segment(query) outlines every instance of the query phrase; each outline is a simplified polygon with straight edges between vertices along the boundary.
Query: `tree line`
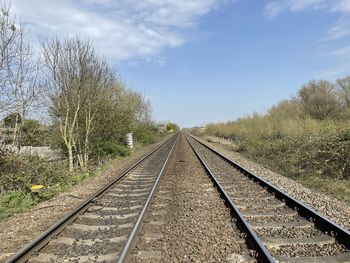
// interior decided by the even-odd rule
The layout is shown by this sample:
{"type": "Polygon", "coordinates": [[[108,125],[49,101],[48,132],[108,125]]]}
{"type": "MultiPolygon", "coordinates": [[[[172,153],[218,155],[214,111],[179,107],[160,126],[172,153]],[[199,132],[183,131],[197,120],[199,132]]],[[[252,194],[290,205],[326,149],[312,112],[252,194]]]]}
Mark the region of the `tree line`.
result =
{"type": "MultiPolygon", "coordinates": [[[[92,158],[97,159],[114,152],[117,144],[123,144],[125,133],[134,131],[140,139],[149,140],[156,131],[155,125],[151,118],[151,104],[142,94],[128,88],[111,65],[96,52],[91,41],[86,38],[78,36],[62,38],[55,37],[41,42],[40,51],[37,55],[28,39],[29,33],[24,24],[20,23],[11,12],[10,6],[2,3],[0,7],[0,116],[12,126],[12,144],[19,148],[23,142],[23,130],[27,129],[29,118],[40,117],[49,120],[49,125],[45,125],[46,136],[50,136],[52,144],[62,148],[68,159],[69,171],[79,168],[86,170],[92,158]]],[[[35,126],[31,120],[31,127],[35,126]]]]}
{"type": "Polygon", "coordinates": [[[339,78],[335,82],[324,80],[313,80],[302,86],[298,91],[296,95],[289,99],[284,100],[273,106],[264,114],[255,113],[249,116],[240,118],[236,120],[223,123],[211,123],[206,126],[206,132],[214,135],[239,138],[242,139],[278,137],[290,136],[289,137],[314,135],[329,131],[336,131],[348,128],[350,117],[350,77],[339,78]]]}

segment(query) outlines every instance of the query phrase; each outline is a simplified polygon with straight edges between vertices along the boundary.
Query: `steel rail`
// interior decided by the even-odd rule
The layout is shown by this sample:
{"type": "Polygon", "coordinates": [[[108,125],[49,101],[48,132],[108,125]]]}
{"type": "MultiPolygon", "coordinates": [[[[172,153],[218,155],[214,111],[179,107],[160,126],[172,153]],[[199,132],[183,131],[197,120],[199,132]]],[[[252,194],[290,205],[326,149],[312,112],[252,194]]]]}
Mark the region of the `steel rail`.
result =
{"type": "Polygon", "coordinates": [[[135,244],[137,239],[137,235],[142,225],[143,219],[146,213],[153,198],[154,193],[165,168],[172,153],[174,148],[177,143],[179,139],[179,135],[178,135],[163,165],[161,170],[158,175],[155,183],[153,186],[148,198],[138,218],[136,224],[135,224],[131,233],[129,236],[127,241],[118,259],[117,263],[120,263],[127,262],[129,258],[131,252],[134,247],[135,244]]]}
{"type": "Polygon", "coordinates": [[[187,140],[196,155],[202,164],[213,181],[216,187],[219,191],[224,197],[225,201],[228,203],[230,208],[234,215],[237,220],[237,225],[243,233],[245,233],[247,236],[246,242],[250,245],[251,248],[255,250],[257,254],[255,255],[258,261],[263,263],[268,262],[276,262],[264,245],[262,241],[258,237],[254,231],[236,206],[232,200],[218,181],[215,176],[210,169],[194,146],[186,136],[187,140]]]}
{"type": "Polygon", "coordinates": [[[135,168],[154,153],[162,147],[172,140],[175,135],[173,135],[164,142],[158,146],[149,153],[140,159],[115,179],[94,194],[72,211],[59,220],[55,224],[51,226],[32,241],[26,245],[11,257],[4,262],[9,263],[18,263],[26,262],[30,257],[32,255],[37,252],[47,244],[51,238],[61,232],[66,226],[77,218],[77,217],[88,209],[89,205],[94,203],[96,199],[100,197],[109,189],[119,182],[122,178],[128,174],[135,168]]]}
{"type": "Polygon", "coordinates": [[[258,183],[263,187],[269,192],[274,195],[280,200],[284,202],[288,206],[294,209],[303,217],[308,219],[314,223],[317,227],[324,231],[328,232],[340,243],[344,245],[348,248],[350,248],[350,231],[349,231],[317,212],[313,209],[307,205],[297,200],[293,197],[274,186],[255,174],[219,152],[189,133],[186,133],[192,138],[208,149],[216,154],[235,168],[250,179],[258,183]]]}

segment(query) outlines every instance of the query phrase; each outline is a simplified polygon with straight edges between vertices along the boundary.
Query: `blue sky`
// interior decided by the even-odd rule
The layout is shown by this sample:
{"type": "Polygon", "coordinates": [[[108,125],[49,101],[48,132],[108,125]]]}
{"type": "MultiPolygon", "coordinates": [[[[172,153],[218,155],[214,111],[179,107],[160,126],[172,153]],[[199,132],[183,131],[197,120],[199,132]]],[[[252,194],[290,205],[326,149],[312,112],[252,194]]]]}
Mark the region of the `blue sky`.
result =
{"type": "Polygon", "coordinates": [[[24,23],[28,25],[33,43],[55,35],[63,36],[78,34],[91,38],[100,54],[105,56],[118,70],[129,86],[140,91],[151,100],[156,120],[173,120],[184,128],[211,122],[231,120],[256,112],[263,112],[274,104],[295,94],[301,85],[312,79],[326,79],[333,80],[350,74],[350,0],[200,0],[64,0],[59,1],[49,0],[12,0],[13,9],[24,23]]]}

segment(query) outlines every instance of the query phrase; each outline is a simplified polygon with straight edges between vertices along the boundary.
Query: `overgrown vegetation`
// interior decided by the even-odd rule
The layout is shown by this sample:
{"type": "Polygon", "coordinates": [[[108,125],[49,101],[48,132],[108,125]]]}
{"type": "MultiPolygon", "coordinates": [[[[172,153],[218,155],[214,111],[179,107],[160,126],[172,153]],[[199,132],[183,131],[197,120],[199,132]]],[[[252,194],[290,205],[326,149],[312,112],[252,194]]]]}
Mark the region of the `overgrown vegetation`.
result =
{"type": "Polygon", "coordinates": [[[350,125],[350,76],[339,80],[334,83],[323,80],[310,82],[301,88],[296,96],[288,100],[283,101],[269,110],[266,114],[254,114],[250,116],[226,123],[209,124],[200,132],[210,135],[233,138],[235,150],[260,163],[274,170],[299,181],[308,186],[316,188],[344,200],[350,200],[350,125]]]}
{"type": "Polygon", "coordinates": [[[27,211],[32,206],[40,202],[51,198],[60,192],[82,180],[95,174],[92,168],[90,171],[76,171],[73,173],[68,173],[66,162],[61,162],[49,163],[41,158],[32,156],[18,157],[7,155],[0,157],[0,183],[1,187],[0,200],[0,220],[5,219],[15,213],[27,211]],[[38,184],[45,184],[45,188],[38,195],[34,196],[31,192],[31,186],[38,184]]]}
{"type": "Polygon", "coordinates": [[[90,40],[79,36],[69,37],[62,39],[55,37],[42,42],[40,55],[34,56],[33,49],[27,37],[28,32],[23,24],[12,14],[9,6],[0,1],[0,121],[0,193],[0,220],[15,212],[24,211],[34,204],[51,197],[60,191],[93,174],[96,166],[118,156],[126,156],[132,153],[126,144],[126,134],[132,132],[137,146],[156,142],[165,135],[153,121],[150,102],[137,91],[129,89],[106,59],[97,54],[90,40]],[[23,155],[24,146],[31,151],[32,147],[48,146],[60,151],[64,160],[49,163],[45,158],[23,155]],[[35,184],[45,185],[45,189],[34,199],[29,188],[35,184]]]}

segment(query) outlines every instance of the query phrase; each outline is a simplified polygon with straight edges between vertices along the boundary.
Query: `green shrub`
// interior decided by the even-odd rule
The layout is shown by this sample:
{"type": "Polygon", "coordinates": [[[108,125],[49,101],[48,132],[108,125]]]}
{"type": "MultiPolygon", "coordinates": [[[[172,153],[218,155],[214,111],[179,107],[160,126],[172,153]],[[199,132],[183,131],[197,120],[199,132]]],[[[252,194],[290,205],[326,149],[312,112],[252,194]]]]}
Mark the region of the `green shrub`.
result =
{"type": "Polygon", "coordinates": [[[99,159],[102,158],[106,157],[113,158],[119,156],[127,156],[131,154],[130,150],[127,146],[123,145],[116,141],[101,141],[103,142],[94,143],[92,147],[92,157],[99,159]]]}
{"type": "Polygon", "coordinates": [[[151,144],[157,142],[161,136],[161,135],[159,132],[157,126],[152,123],[142,123],[144,124],[139,124],[134,130],[133,134],[134,140],[136,143],[145,144],[151,144]]]}
{"type": "Polygon", "coordinates": [[[14,156],[4,155],[0,157],[0,178],[1,192],[21,190],[22,191],[29,191],[30,187],[35,184],[39,184],[50,185],[54,184],[63,180],[68,174],[66,170],[66,163],[64,162],[48,163],[38,157],[25,157],[27,156],[20,157],[14,156]]]}
{"type": "Polygon", "coordinates": [[[296,138],[270,139],[260,139],[241,142],[240,151],[257,161],[275,169],[276,170],[294,178],[311,176],[314,175],[322,176],[326,178],[343,179],[350,179],[350,157],[348,153],[350,152],[350,130],[346,130],[338,133],[326,133],[316,136],[307,136],[296,138]]]}
{"type": "Polygon", "coordinates": [[[53,134],[49,132],[49,128],[46,126],[40,123],[39,121],[35,120],[27,119],[29,120],[24,120],[20,128],[20,144],[22,145],[39,146],[47,146],[50,142],[49,138],[53,134]]]}
{"type": "Polygon", "coordinates": [[[19,191],[12,191],[0,194],[0,220],[3,220],[7,218],[12,214],[27,211],[35,202],[32,198],[30,193],[23,192],[19,191]]]}
{"type": "Polygon", "coordinates": [[[70,187],[85,179],[94,175],[94,172],[90,171],[83,172],[79,171],[78,171],[67,176],[60,181],[52,185],[47,185],[42,192],[39,193],[38,198],[39,201],[42,201],[50,199],[55,196],[60,192],[61,192],[69,187],[70,187]]]}
{"type": "Polygon", "coordinates": [[[174,123],[169,122],[166,127],[167,131],[170,132],[175,132],[179,130],[179,127],[174,123]]]}

